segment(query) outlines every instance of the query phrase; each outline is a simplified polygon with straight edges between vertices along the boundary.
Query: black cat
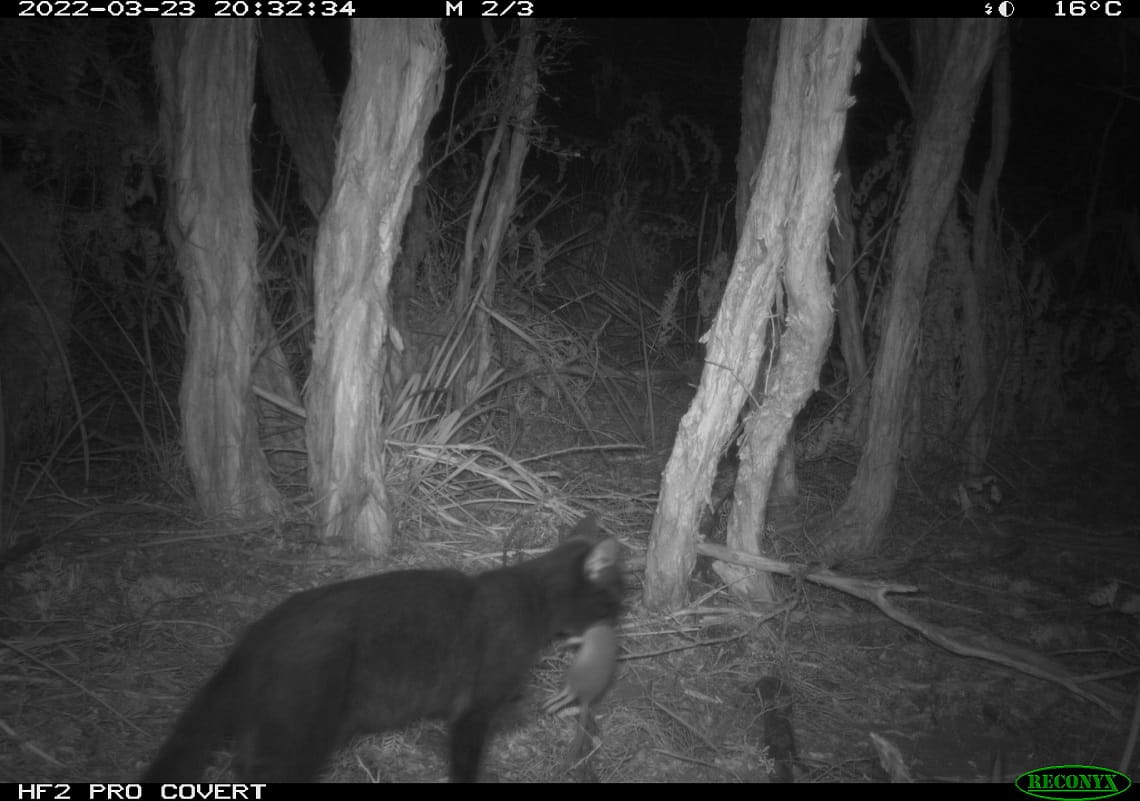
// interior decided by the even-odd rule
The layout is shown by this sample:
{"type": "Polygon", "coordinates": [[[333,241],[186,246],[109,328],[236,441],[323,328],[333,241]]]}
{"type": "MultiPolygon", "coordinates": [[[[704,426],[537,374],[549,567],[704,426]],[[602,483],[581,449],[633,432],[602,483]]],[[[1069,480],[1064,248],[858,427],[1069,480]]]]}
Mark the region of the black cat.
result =
{"type": "Polygon", "coordinates": [[[450,724],[450,774],[453,781],[475,781],[492,717],[517,694],[542,647],[558,634],[577,634],[595,622],[614,619],[620,610],[621,580],[615,539],[597,539],[596,521],[590,516],[575,526],[570,539],[541,557],[474,576],[451,570],[412,570],[392,572],[317,588],[291,597],[250,627],[220,670],[193,699],[142,780],[147,781],[197,781],[201,776],[212,748],[229,736],[235,741],[234,772],[239,780],[309,781],[317,779],[332,752],[355,735],[384,731],[424,717],[444,718],[450,724]]]}

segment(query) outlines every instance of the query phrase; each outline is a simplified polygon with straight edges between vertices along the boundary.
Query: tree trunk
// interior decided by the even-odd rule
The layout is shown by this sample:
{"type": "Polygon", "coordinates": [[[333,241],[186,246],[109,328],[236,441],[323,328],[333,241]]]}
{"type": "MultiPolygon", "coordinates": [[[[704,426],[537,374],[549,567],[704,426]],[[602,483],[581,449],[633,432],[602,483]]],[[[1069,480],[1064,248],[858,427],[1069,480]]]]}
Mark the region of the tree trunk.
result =
{"type": "Polygon", "coordinates": [[[205,513],[246,517],[278,510],[280,503],[259,444],[251,378],[257,303],[257,231],[253,203],[249,143],[257,30],[254,21],[156,21],[155,25],[155,58],[162,98],[159,126],[166,150],[168,185],[172,191],[166,226],[184,282],[189,310],[186,355],[180,399],[186,457],[199,505],[205,513]]]}
{"type": "Polygon", "coordinates": [[[992,75],[991,126],[990,151],[984,171],[973,222],[972,267],[961,274],[962,327],[964,335],[963,351],[965,432],[964,443],[966,477],[975,478],[982,474],[989,447],[990,418],[985,404],[990,385],[986,354],[986,327],[982,312],[982,287],[990,284],[989,278],[999,267],[997,250],[999,227],[995,212],[998,181],[1002,172],[1008,147],[1011,115],[1011,81],[1008,36],[1003,36],[996,53],[992,75]]]}
{"type": "MultiPolygon", "coordinates": [[[[319,218],[330,192],[335,154],[336,107],[321,61],[303,19],[265,20],[260,23],[262,38],[260,54],[263,80],[273,117],[281,131],[292,155],[303,200],[315,219],[319,218]]],[[[262,436],[274,472],[303,476],[307,466],[304,437],[304,420],[259,397],[259,410],[262,422],[262,436]]],[[[259,338],[265,343],[255,364],[254,376],[257,387],[267,389],[290,406],[301,406],[300,394],[284,353],[276,327],[263,298],[259,298],[259,338]]],[[[307,318],[313,311],[301,301],[293,310],[299,317],[307,318]]],[[[297,300],[312,298],[311,274],[307,274],[308,291],[296,294],[297,300]]]]}
{"type": "Polygon", "coordinates": [[[741,133],[737,157],[737,178],[735,220],[738,240],[743,234],[749,209],[749,204],[756,182],[770,123],[773,84],[777,61],[780,27],[779,20],[753,19],[749,24],[745,49],[742,89],[742,112],[741,133]]]}
{"type": "Polygon", "coordinates": [[[380,557],[390,547],[393,527],[390,500],[385,483],[384,432],[381,419],[383,377],[391,329],[388,284],[419,167],[426,129],[439,104],[443,73],[444,47],[437,20],[366,20],[352,21],[352,76],[345,96],[333,192],[322,216],[314,264],[316,305],[313,362],[307,399],[307,433],[311,482],[322,536],[344,538],[366,553],[380,557]]]}
{"type": "MultiPolygon", "coordinates": [[[[500,110],[500,119],[491,145],[485,158],[483,180],[474,202],[466,233],[464,255],[457,286],[455,311],[458,316],[466,313],[468,302],[492,304],[498,264],[506,228],[513,216],[517,205],[522,167],[528,152],[539,90],[536,56],[537,39],[536,22],[531,19],[520,19],[518,46],[506,92],[508,100],[500,110]],[[468,300],[468,293],[477,257],[480,265],[478,286],[468,300]]],[[[489,315],[482,309],[476,308],[473,317],[475,346],[468,361],[469,369],[456,404],[462,406],[477,393],[490,368],[492,352],[489,315]]]]}
{"type": "MultiPolygon", "coordinates": [[[[776,65],[780,25],[778,20],[753,19],[750,23],[746,44],[742,94],[742,127],[737,159],[736,228],[739,236],[743,232],[752,191],[761,160],[770,122],[773,82],[776,65]]],[[[792,498],[798,494],[796,473],[793,429],[789,431],[788,440],[781,449],[773,489],[773,496],[783,498],[792,498]]],[[[774,336],[767,344],[772,352],[778,346],[779,338],[774,336]]],[[[763,397],[765,390],[761,385],[753,390],[757,399],[763,397]]],[[[778,333],[782,330],[778,320],[773,330],[778,333]]],[[[767,581],[766,575],[759,575],[756,582],[767,581]]],[[[776,359],[775,355],[769,354],[769,364],[776,359]]]]}
{"type": "Polygon", "coordinates": [[[927,274],[936,239],[953,198],[982,82],[991,64],[1002,26],[1001,21],[987,20],[916,22],[916,62],[918,73],[916,97],[918,124],[915,151],[907,184],[906,197],[892,257],[892,282],[888,295],[885,326],[872,383],[872,402],[869,432],[852,489],[839,515],[836,546],[857,553],[874,547],[881,535],[894,498],[907,403],[927,274]]]}
{"type": "Polygon", "coordinates": [[[696,397],[680,424],[672,455],[665,471],[647,559],[646,604],[655,609],[675,608],[685,603],[687,582],[695,560],[695,536],[702,503],[707,503],[716,464],[744,402],[755,383],[764,347],[767,318],[782,270],[789,302],[787,330],[765,403],[749,418],[729,532],[730,541],[755,554],[777,451],[815,381],[831,324],[824,246],[832,208],[833,169],[850,100],[848,93],[864,21],[806,21],[785,21],[781,27],[771,126],[730,279],[708,337],[708,355],[696,397]]]}
{"type": "Polygon", "coordinates": [[[863,325],[855,272],[855,256],[856,230],[853,222],[851,174],[845,147],[842,147],[837,162],[838,178],[836,186],[836,217],[830,232],[830,252],[832,257],[836,295],[836,313],[840,348],[847,375],[847,412],[844,436],[855,442],[862,442],[870,393],[870,384],[863,332],[863,325]]]}

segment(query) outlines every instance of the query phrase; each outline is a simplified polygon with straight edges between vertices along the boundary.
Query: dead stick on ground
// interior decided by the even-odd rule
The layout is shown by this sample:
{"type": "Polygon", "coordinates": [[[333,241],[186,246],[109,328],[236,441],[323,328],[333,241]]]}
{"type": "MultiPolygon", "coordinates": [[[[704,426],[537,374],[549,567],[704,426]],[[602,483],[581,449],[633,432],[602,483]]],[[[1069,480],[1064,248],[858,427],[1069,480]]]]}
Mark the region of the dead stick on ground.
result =
{"type": "Polygon", "coordinates": [[[736,551],[708,543],[697,545],[697,553],[723,561],[769,572],[798,578],[845,592],[874,604],[889,618],[916,631],[932,642],[955,654],[986,660],[1062,686],[1078,696],[1095,704],[1116,718],[1120,717],[1119,704],[1113,704],[1083,688],[1064,666],[1039,654],[976,632],[963,630],[953,631],[916,619],[888,601],[887,593],[913,593],[919,591],[916,586],[871,581],[841,576],[828,570],[806,573],[804,567],[736,551]],[[967,639],[985,642],[986,647],[970,644],[967,639]]]}
{"type": "Polygon", "coordinates": [[[143,729],[131,721],[100,696],[89,689],[82,684],[58,669],[7,641],[0,640],[0,645],[8,648],[24,658],[57,675],[77,688],[83,693],[89,696],[112,713],[123,722],[140,733],[146,733],[143,729]]]}
{"type": "Polygon", "coordinates": [[[67,767],[44,751],[36,746],[32,743],[21,738],[16,731],[9,726],[2,720],[0,720],[0,730],[3,730],[11,738],[20,742],[22,746],[32,753],[38,756],[54,766],[61,768],[67,767]]]}

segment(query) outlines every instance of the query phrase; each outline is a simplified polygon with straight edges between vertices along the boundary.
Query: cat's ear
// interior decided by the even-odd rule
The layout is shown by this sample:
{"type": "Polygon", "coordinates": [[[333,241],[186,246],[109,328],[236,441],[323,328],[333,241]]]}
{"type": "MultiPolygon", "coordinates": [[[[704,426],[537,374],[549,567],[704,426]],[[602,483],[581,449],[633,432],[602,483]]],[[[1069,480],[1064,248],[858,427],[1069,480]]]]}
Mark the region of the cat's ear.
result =
{"type": "Polygon", "coordinates": [[[618,556],[618,544],[616,540],[611,538],[606,538],[595,544],[587,555],[584,564],[584,572],[587,579],[592,582],[600,580],[604,573],[612,568],[617,564],[618,556]]]}

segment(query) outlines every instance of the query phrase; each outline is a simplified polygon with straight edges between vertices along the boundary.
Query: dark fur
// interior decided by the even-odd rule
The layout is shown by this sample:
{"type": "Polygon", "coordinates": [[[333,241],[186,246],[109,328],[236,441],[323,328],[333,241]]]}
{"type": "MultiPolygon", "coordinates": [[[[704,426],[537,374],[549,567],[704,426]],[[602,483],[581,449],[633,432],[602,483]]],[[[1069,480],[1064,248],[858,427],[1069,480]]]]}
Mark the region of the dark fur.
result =
{"type": "MultiPolygon", "coordinates": [[[[317,779],[333,751],[355,735],[385,731],[428,716],[449,721],[451,780],[475,781],[491,721],[496,712],[516,695],[544,644],[559,634],[577,634],[594,622],[614,619],[619,611],[621,582],[614,540],[595,541],[577,536],[541,557],[472,577],[450,569],[397,571],[323,587],[294,595],[249,628],[226,662],[190,703],[144,777],[143,781],[194,781],[200,779],[212,748],[231,736],[235,742],[234,772],[239,780],[307,781],[317,779]]],[[[577,525],[574,535],[593,535],[597,529],[592,517],[577,525]]]]}

